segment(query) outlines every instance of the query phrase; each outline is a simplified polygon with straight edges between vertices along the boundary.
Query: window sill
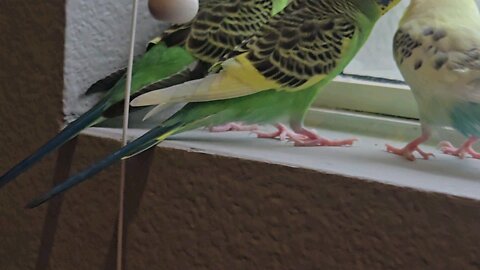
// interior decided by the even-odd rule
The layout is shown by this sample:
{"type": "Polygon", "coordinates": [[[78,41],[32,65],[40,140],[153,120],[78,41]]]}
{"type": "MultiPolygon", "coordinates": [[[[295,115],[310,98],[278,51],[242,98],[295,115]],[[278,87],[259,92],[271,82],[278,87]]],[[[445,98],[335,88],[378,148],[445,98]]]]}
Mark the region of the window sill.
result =
{"type": "MultiPolygon", "coordinates": [[[[260,140],[246,132],[235,132],[219,134],[214,134],[198,130],[177,135],[162,143],[159,147],[167,147],[216,155],[232,157],[313,170],[361,180],[372,181],[430,192],[435,192],[467,198],[480,200],[480,181],[478,177],[478,165],[480,161],[469,159],[463,160],[442,154],[432,146],[425,146],[424,150],[434,152],[437,156],[430,161],[418,160],[414,162],[410,162],[385,152],[384,145],[388,143],[400,146],[405,142],[395,140],[381,139],[366,135],[356,135],[359,140],[353,147],[324,147],[303,148],[293,147],[291,144],[272,140],[260,140]]],[[[122,130],[107,128],[92,128],[84,132],[89,135],[112,138],[120,140],[122,130]]],[[[345,138],[352,137],[350,133],[321,129],[320,134],[330,138],[345,138]]],[[[131,140],[143,134],[146,130],[134,129],[128,133],[131,140]]]]}

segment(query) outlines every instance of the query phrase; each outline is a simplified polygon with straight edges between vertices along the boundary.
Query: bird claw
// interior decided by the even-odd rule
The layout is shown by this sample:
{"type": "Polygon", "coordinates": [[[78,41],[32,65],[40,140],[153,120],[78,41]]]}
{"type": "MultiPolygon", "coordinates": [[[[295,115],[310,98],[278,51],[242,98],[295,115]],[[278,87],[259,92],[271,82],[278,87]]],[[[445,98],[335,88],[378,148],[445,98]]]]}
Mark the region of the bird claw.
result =
{"type": "Polygon", "coordinates": [[[293,140],[296,141],[294,145],[298,147],[317,146],[330,146],[334,147],[347,146],[352,146],[355,141],[359,140],[355,138],[342,140],[331,140],[320,137],[318,137],[314,139],[307,138],[309,139],[299,140],[293,140]]]}
{"type": "Polygon", "coordinates": [[[210,132],[215,132],[219,133],[220,132],[239,131],[254,131],[258,129],[260,127],[257,125],[246,125],[239,123],[231,122],[233,123],[230,123],[223,125],[211,127],[209,129],[210,132]]]}
{"type": "Polygon", "coordinates": [[[311,130],[303,128],[301,128],[297,131],[293,131],[289,129],[283,124],[276,124],[277,131],[271,133],[255,132],[258,138],[278,138],[282,141],[293,141],[295,146],[299,147],[312,146],[351,146],[358,139],[334,140],[329,140],[325,138],[319,136],[315,130],[311,130]]]}
{"type": "Polygon", "coordinates": [[[422,157],[425,160],[429,160],[430,157],[434,157],[436,156],[432,153],[426,152],[422,150],[418,146],[410,146],[408,145],[403,148],[396,148],[392,146],[387,144],[386,147],[387,152],[397,155],[405,157],[406,159],[411,161],[415,161],[416,159],[414,155],[414,152],[418,152],[422,157]]]}
{"type": "Polygon", "coordinates": [[[306,138],[304,139],[294,139],[295,144],[294,145],[298,147],[317,146],[327,146],[336,147],[345,146],[349,146],[353,145],[354,142],[358,140],[359,139],[354,138],[341,140],[330,140],[322,137],[317,134],[316,130],[312,129],[312,130],[301,127],[299,133],[306,136],[306,138]]]}
{"type": "Polygon", "coordinates": [[[273,132],[269,133],[270,132],[261,132],[257,131],[253,132],[257,135],[257,138],[259,138],[274,139],[278,137],[280,141],[293,140],[307,139],[308,138],[306,135],[295,133],[296,132],[290,130],[285,126],[282,124],[277,124],[276,126],[277,130],[273,132]]]}
{"type": "Polygon", "coordinates": [[[454,147],[450,142],[446,141],[443,141],[439,143],[440,150],[445,154],[459,157],[460,159],[464,159],[467,155],[467,154],[476,159],[480,159],[480,153],[476,152],[471,146],[472,145],[463,145],[459,148],[454,147]]]}

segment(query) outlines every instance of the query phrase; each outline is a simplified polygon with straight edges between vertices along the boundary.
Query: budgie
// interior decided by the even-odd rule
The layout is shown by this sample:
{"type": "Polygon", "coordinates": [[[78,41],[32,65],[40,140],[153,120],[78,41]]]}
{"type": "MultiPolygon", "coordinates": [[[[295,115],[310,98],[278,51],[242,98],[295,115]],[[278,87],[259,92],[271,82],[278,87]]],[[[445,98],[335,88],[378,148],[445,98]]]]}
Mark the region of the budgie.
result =
{"type": "MultiPolygon", "coordinates": [[[[206,75],[211,65],[218,62],[223,55],[230,52],[259,29],[272,15],[277,13],[286,6],[288,0],[201,0],[198,15],[191,21],[184,24],[175,24],[165,31],[162,36],[150,42],[144,55],[134,63],[132,81],[132,98],[152,87],[163,87],[193,79],[197,79],[206,75]]],[[[56,136],[31,155],[0,177],[0,187],[4,185],[26,170],[43,157],[77,135],[86,128],[123,113],[123,105],[125,82],[125,68],[110,75],[94,84],[87,90],[86,95],[101,92],[106,92],[104,97],[91,109],[66,127],[56,136]]]]}
{"type": "Polygon", "coordinates": [[[462,157],[468,154],[475,158],[480,158],[480,154],[472,150],[472,145],[477,141],[480,133],[480,15],[474,0],[412,0],[400,22],[399,27],[394,38],[393,52],[396,62],[406,82],[411,88],[418,106],[422,132],[421,136],[415,139],[402,148],[396,148],[387,144],[387,151],[404,157],[410,160],[415,160],[414,152],[418,152],[425,160],[433,155],[420,150],[419,145],[429,139],[433,128],[444,126],[451,126],[468,138],[464,144],[457,149],[448,142],[444,142],[440,144],[444,153],[462,157]]]}
{"type": "Polygon", "coordinates": [[[86,170],[68,179],[28,205],[34,207],[90,177],[119,160],[139,153],[161,142],[171,135],[204,126],[217,125],[234,121],[242,121],[246,123],[270,123],[290,114],[297,112],[297,103],[302,111],[315,96],[319,89],[340,73],[365,42],[377,20],[390,9],[397,4],[399,0],[388,1],[382,0],[292,0],[285,9],[273,17],[249,40],[219,66],[220,71],[209,75],[203,79],[190,81],[183,84],[154,91],[142,95],[133,100],[131,105],[152,105],[173,102],[189,102],[182,109],[150,131],[86,170]]]}

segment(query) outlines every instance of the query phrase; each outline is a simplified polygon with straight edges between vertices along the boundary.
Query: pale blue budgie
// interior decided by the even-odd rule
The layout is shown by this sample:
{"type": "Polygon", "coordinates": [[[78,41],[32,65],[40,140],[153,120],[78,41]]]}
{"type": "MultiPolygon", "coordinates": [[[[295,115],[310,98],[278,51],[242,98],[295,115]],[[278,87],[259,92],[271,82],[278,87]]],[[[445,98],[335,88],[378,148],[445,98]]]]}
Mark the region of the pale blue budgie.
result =
{"type": "Polygon", "coordinates": [[[410,160],[415,160],[413,152],[418,152],[425,160],[433,155],[420,150],[419,145],[429,139],[434,127],[451,126],[468,138],[465,143],[458,148],[453,147],[449,142],[441,142],[441,150],[447,154],[463,157],[468,154],[475,158],[480,158],[480,154],[473,150],[472,146],[480,136],[480,14],[474,0],[412,0],[409,6],[400,22],[399,28],[394,38],[394,56],[397,64],[406,82],[410,85],[418,105],[422,130],[422,135],[402,148],[397,148],[387,145],[387,151],[404,157],[410,160]]]}

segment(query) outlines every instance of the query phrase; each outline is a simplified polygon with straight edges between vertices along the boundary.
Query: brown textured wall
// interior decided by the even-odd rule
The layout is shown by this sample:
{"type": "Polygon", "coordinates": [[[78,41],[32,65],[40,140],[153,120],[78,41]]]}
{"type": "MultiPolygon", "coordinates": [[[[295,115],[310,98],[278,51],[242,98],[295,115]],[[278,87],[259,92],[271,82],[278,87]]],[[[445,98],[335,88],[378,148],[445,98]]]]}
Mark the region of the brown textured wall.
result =
{"type": "Polygon", "coordinates": [[[129,269],[147,269],[151,265],[164,266],[160,269],[480,269],[480,214],[478,202],[351,179],[305,170],[256,162],[181,151],[164,149],[156,150],[148,181],[130,182],[130,190],[135,191],[126,202],[134,204],[140,199],[140,205],[131,210],[135,217],[128,227],[127,243],[129,269]]]}
{"type": "MultiPolygon", "coordinates": [[[[145,153],[129,161],[126,204],[126,269],[417,269],[480,269],[480,202],[351,179],[306,170],[178,150],[160,148],[145,153]]],[[[111,168],[50,203],[34,210],[24,210],[23,205],[36,194],[47,189],[53,178],[62,178],[68,172],[69,160],[73,158],[72,171],[78,171],[118,147],[118,142],[81,135],[77,144],[71,143],[62,149],[56,171],[54,154],[11,184],[0,190],[0,269],[63,269],[114,269],[118,166],[111,168]]],[[[3,0],[0,4],[0,129],[0,172],[4,171],[55,133],[62,118],[61,107],[64,21],[64,1],[56,0],[43,1],[3,0]]]]}
{"type": "MultiPolygon", "coordinates": [[[[480,218],[479,203],[474,201],[351,179],[300,169],[179,150],[160,148],[130,160],[128,178],[126,204],[126,269],[366,269],[480,269],[480,218]]],[[[1,195],[0,203],[8,219],[0,221],[0,233],[10,241],[0,246],[0,264],[8,269],[114,269],[115,255],[115,229],[118,165],[67,193],[60,206],[45,205],[33,211],[22,210],[21,206],[42,188],[29,188],[27,193],[18,188],[34,182],[24,178],[22,184],[8,189],[10,196],[1,195]],[[43,263],[49,262],[51,268],[34,267],[40,254],[44,255],[43,263]],[[48,208],[50,215],[42,220],[48,208]],[[40,241],[45,241],[41,252],[40,241]],[[10,223],[9,231],[4,232],[10,223]]],[[[73,170],[77,171],[120,146],[118,142],[81,135],[74,158],[73,170]]],[[[46,176],[51,170],[49,166],[44,167],[46,176]]]]}
{"type": "MultiPolygon", "coordinates": [[[[57,131],[62,117],[63,59],[65,17],[64,12],[64,0],[35,1],[21,0],[1,0],[0,6],[0,172],[3,172],[17,161],[35,149],[42,142],[57,131]]],[[[38,190],[46,188],[48,183],[44,181],[35,182],[34,179],[49,179],[54,160],[49,156],[41,166],[37,166],[28,174],[19,178],[19,182],[0,190],[0,269],[33,269],[37,257],[43,222],[45,211],[24,211],[21,207],[27,197],[31,197],[38,190]]]]}

